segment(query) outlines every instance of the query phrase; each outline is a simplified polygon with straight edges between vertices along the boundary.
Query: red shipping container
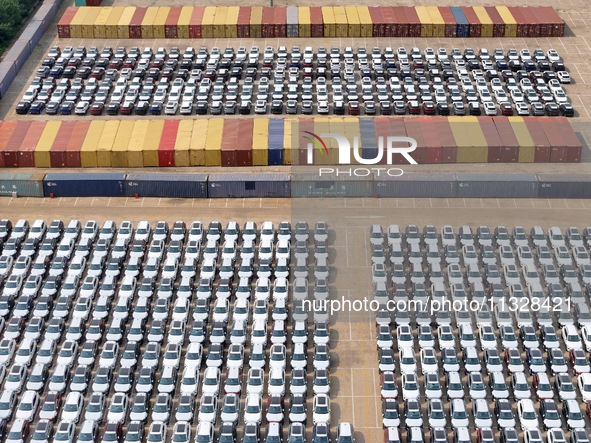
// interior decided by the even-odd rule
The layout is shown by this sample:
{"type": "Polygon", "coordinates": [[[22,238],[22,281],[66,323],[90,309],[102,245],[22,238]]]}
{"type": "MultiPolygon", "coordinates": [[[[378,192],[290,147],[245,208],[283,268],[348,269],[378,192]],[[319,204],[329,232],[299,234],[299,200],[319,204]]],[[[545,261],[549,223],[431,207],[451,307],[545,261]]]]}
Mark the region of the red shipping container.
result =
{"type": "Polygon", "coordinates": [[[525,20],[521,7],[509,6],[508,8],[511,14],[517,22],[517,37],[528,37],[529,27],[528,23],[525,20]]]}
{"type": "Polygon", "coordinates": [[[59,21],[57,26],[58,32],[58,37],[63,38],[70,38],[70,25],[71,21],[77,13],[78,8],[73,6],[69,6],[66,10],[59,21]]]}
{"type": "Polygon", "coordinates": [[[237,159],[237,166],[252,166],[252,155],[253,133],[254,119],[240,119],[239,122],[238,140],[236,153],[237,159]]]}
{"type": "Polygon", "coordinates": [[[241,6],[239,12],[238,19],[237,32],[239,38],[250,38],[250,26],[251,6],[241,6]]]}
{"type": "Polygon", "coordinates": [[[165,38],[178,38],[178,30],[177,26],[180,15],[182,8],[180,7],[171,7],[170,11],[167,17],[165,24],[165,38]]]}
{"type": "Polygon", "coordinates": [[[524,117],[524,121],[535,147],[534,163],[548,163],[550,160],[550,144],[544,132],[542,125],[537,119],[541,117],[524,117]]]}
{"type": "Polygon", "coordinates": [[[274,8],[274,36],[278,38],[281,37],[287,37],[287,12],[286,14],[287,8],[285,7],[278,6],[274,8]]]}
{"type": "MultiPolygon", "coordinates": [[[[442,148],[441,141],[438,134],[438,128],[436,122],[437,119],[444,120],[436,117],[418,117],[416,118],[409,118],[405,119],[407,129],[407,133],[409,133],[409,123],[416,121],[419,123],[420,135],[423,141],[424,147],[422,156],[424,164],[438,164],[442,163],[442,148]]],[[[417,137],[417,143],[420,141],[417,137]]]]}
{"type": "Polygon", "coordinates": [[[0,128],[0,167],[6,167],[5,162],[5,158],[4,151],[8,142],[12,136],[16,126],[16,121],[5,121],[0,128]]]}
{"type": "MultiPolygon", "coordinates": [[[[397,137],[406,137],[407,134],[404,119],[396,118],[389,118],[389,124],[390,128],[389,135],[397,137]]],[[[401,165],[407,165],[408,161],[401,155],[393,155],[392,160],[392,164],[401,165]]],[[[409,145],[403,144],[404,147],[409,145]]],[[[386,143],[386,139],[384,142],[386,143]]]]}
{"type": "Polygon", "coordinates": [[[565,28],[565,23],[563,19],[559,15],[554,8],[550,6],[544,7],[538,7],[538,9],[543,11],[546,21],[551,24],[551,37],[560,37],[564,36],[565,28]]]}
{"type": "Polygon", "coordinates": [[[91,121],[77,121],[71,136],[66,147],[66,166],[72,168],[78,168],[82,167],[81,160],[81,149],[87,134],[91,121]]]}
{"type": "Polygon", "coordinates": [[[505,24],[496,7],[488,6],[484,8],[493,22],[493,37],[505,37],[505,24]]]}
{"type": "Polygon", "coordinates": [[[563,128],[554,117],[540,117],[538,121],[543,129],[550,146],[550,163],[559,163],[566,162],[566,153],[567,149],[564,137],[562,133],[563,128]]]}
{"type": "Polygon", "coordinates": [[[307,165],[307,146],[309,142],[309,135],[305,132],[314,132],[314,122],[312,118],[301,118],[299,120],[298,149],[298,165],[307,165]]]}
{"type": "Polygon", "coordinates": [[[438,8],[441,14],[445,24],[445,37],[452,38],[457,36],[457,23],[455,18],[450,8],[446,6],[441,6],[438,8]]]}
{"type": "Polygon", "coordinates": [[[51,148],[50,153],[50,163],[52,168],[58,168],[65,167],[67,162],[66,158],[67,156],[67,152],[66,148],[69,140],[74,130],[76,123],[75,121],[63,121],[61,124],[51,148]]]}
{"type": "Polygon", "coordinates": [[[129,28],[129,38],[142,38],[142,22],[146,13],[147,8],[143,7],[137,7],[130,21],[129,28]]]}
{"type": "Polygon", "coordinates": [[[384,37],[397,37],[396,31],[397,31],[395,24],[395,16],[393,8],[388,6],[383,6],[385,7],[381,7],[381,11],[384,23],[384,37]]]}
{"type": "Polygon", "coordinates": [[[434,123],[436,129],[436,133],[439,136],[441,144],[441,163],[457,163],[457,147],[455,139],[447,118],[438,118],[434,123]]]}
{"type": "Polygon", "coordinates": [[[4,161],[4,166],[10,168],[19,166],[18,161],[20,147],[32,123],[33,122],[24,120],[16,122],[16,126],[10,138],[9,138],[3,151],[4,161]]]}
{"type": "Polygon", "coordinates": [[[202,38],[202,30],[201,26],[205,9],[205,6],[195,6],[191,15],[189,22],[189,37],[196,39],[202,38]]]}
{"type": "Polygon", "coordinates": [[[221,150],[221,166],[229,167],[233,167],[237,166],[237,149],[239,142],[239,129],[240,119],[224,120],[221,150]]]}
{"type": "Polygon", "coordinates": [[[554,118],[555,122],[554,123],[563,138],[564,145],[566,146],[565,161],[571,163],[578,163],[581,161],[582,145],[579,139],[567,119],[568,118],[554,118]]]}
{"type": "Polygon", "coordinates": [[[263,7],[262,22],[262,38],[275,38],[275,32],[274,19],[275,17],[273,7],[263,7]]]}
{"type": "Polygon", "coordinates": [[[34,155],[34,151],[40,139],[46,124],[46,121],[33,121],[20,147],[18,163],[19,167],[28,167],[30,168],[35,167],[34,155]]]}
{"type": "Polygon", "coordinates": [[[322,11],[321,7],[310,7],[311,34],[311,36],[316,38],[323,37],[324,33],[324,29],[322,11]]]}
{"type": "Polygon", "coordinates": [[[176,141],[180,120],[165,120],[159,143],[158,149],[159,167],[170,167],[175,166],[174,154],[176,141]]]}
{"type": "Polygon", "coordinates": [[[413,153],[412,151],[412,156],[418,164],[423,164],[427,163],[425,157],[426,151],[426,147],[421,128],[420,122],[418,118],[404,118],[405,129],[407,136],[413,138],[417,143],[417,147],[413,153]]]}
{"type": "MultiPolygon", "coordinates": [[[[498,134],[501,140],[502,146],[503,148],[500,153],[501,163],[513,163],[518,162],[520,146],[512,126],[507,117],[501,116],[491,118],[495,126],[498,134]]],[[[490,146],[489,148],[489,154],[490,152],[490,146]]]]}
{"type": "Polygon", "coordinates": [[[520,7],[520,11],[524,19],[524,21],[527,25],[527,37],[538,37],[540,36],[538,23],[536,18],[533,12],[533,9],[529,7],[520,7]]]}
{"type": "Polygon", "coordinates": [[[408,32],[408,25],[404,11],[403,7],[399,6],[392,7],[393,15],[393,32],[395,37],[404,37],[408,32]]]}
{"type": "Polygon", "coordinates": [[[404,12],[406,17],[409,24],[409,32],[408,37],[421,37],[421,22],[416,11],[415,7],[404,7],[404,12]]]}
{"type": "Polygon", "coordinates": [[[502,152],[504,148],[503,144],[492,118],[483,116],[478,118],[479,126],[485,138],[486,143],[488,147],[488,154],[487,163],[499,163],[503,162],[502,157],[502,152]]]}
{"type": "Polygon", "coordinates": [[[376,6],[369,6],[369,11],[372,23],[372,37],[381,37],[383,30],[383,21],[382,17],[381,8],[376,6]]]}
{"type": "Polygon", "coordinates": [[[481,23],[477,15],[472,7],[461,7],[464,14],[470,25],[470,37],[481,37],[481,23]]]}

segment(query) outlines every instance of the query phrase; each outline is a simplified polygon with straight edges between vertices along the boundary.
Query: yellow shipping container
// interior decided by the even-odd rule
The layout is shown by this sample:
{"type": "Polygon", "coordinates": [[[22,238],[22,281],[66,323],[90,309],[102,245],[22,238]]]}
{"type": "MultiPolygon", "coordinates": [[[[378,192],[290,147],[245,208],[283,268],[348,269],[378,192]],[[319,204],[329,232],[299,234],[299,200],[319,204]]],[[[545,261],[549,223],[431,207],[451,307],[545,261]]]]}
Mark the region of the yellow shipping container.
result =
{"type": "Polygon", "coordinates": [[[298,25],[299,37],[311,37],[311,29],[310,6],[300,6],[298,9],[298,25]]]}
{"type": "Polygon", "coordinates": [[[190,166],[205,166],[205,147],[208,133],[209,119],[198,119],[193,122],[193,126],[190,145],[190,166]]]}
{"type": "Polygon", "coordinates": [[[240,11],[240,6],[230,6],[227,13],[225,25],[225,33],[227,38],[238,38],[237,31],[238,16],[240,11]]]}
{"type": "Polygon", "coordinates": [[[225,29],[226,19],[228,11],[228,6],[217,6],[215,14],[213,28],[213,34],[214,38],[226,38],[225,29]]]}
{"type": "Polygon", "coordinates": [[[535,144],[524,121],[523,117],[517,116],[508,117],[508,118],[518,142],[519,148],[519,152],[518,163],[533,163],[535,156],[535,144]]]}
{"type": "Polygon", "coordinates": [[[214,38],[214,29],[213,31],[214,20],[216,13],[217,7],[213,6],[206,6],[204,10],[204,14],[203,16],[201,25],[202,35],[203,38],[214,38]]]}
{"type": "Polygon", "coordinates": [[[373,26],[370,13],[369,12],[368,6],[358,6],[357,9],[358,14],[360,23],[360,29],[361,37],[372,37],[373,33],[373,26]]]}
{"type": "Polygon", "coordinates": [[[517,23],[507,6],[497,6],[496,8],[499,13],[505,24],[505,37],[517,37],[517,23]]]}
{"type": "Polygon", "coordinates": [[[253,123],[253,143],[252,150],[253,166],[264,166],[268,165],[268,130],[269,120],[266,118],[254,118],[253,123]]]}
{"type": "Polygon", "coordinates": [[[432,31],[433,29],[433,37],[445,37],[445,22],[437,6],[426,6],[427,10],[433,24],[432,31]]]}
{"type": "Polygon", "coordinates": [[[449,123],[457,145],[457,163],[474,163],[487,162],[488,154],[488,146],[475,116],[458,117],[454,116],[448,118],[449,123]]]}
{"type": "Polygon", "coordinates": [[[250,38],[262,38],[262,22],[263,6],[254,6],[251,8],[250,25],[250,38]]]}
{"type": "Polygon", "coordinates": [[[141,27],[142,35],[142,39],[150,39],[154,38],[153,26],[156,16],[158,12],[158,7],[148,7],[142,21],[141,27]]]}
{"type": "Polygon", "coordinates": [[[151,120],[149,123],[146,133],[143,146],[143,155],[144,167],[159,167],[159,156],[158,149],[164,125],[164,120],[151,120]]]}
{"type": "Polygon", "coordinates": [[[97,167],[97,150],[98,142],[103,131],[106,120],[93,120],[90,124],[80,151],[81,157],[81,164],[83,168],[97,167]]]}
{"type": "Polygon", "coordinates": [[[61,125],[61,121],[48,121],[44,129],[39,141],[36,145],[34,155],[35,167],[40,168],[51,168],[51,160],[50,155],[51,149],[61,125]]]}
{"type": "Polygon", "coordinates": [[[111,163],[112,167],[128,167],[128,148],[131,138],[135,123],[135,121],[127,120],[121,120],[119,127],[111,152],[111,163]]]}
{"type": "Polygon", "coordinates": [[[144,166],[143,151],[144,140],[149,126],[150,120],[137,120],[134,125],[128,147],[128,166],[131,167],[140,168],[144,166]]]}
{"type": "Polygon", "coordinates": [[[211,118],[209,121],[205,146],[205,166],[221,166],[221,147],[223,132],[223,126],[224,120],[220,118],[211,118]]]}
{"type": "Polygon", "coordinates": [[[189,25],[190,21],[193,11],[193,7],[187,6],[182,7],[178,22],[177,23],[177,28],[178,38],[186,39],[189,38],[189,25]]]}
{"type": "Polygon", "coordinates": [[[109,16],[113,11],[113,7],[101,7],[99,13],[94,22],[94,38],[98,38],[103,39],[107,38],[106,33],[106,26],[107,20],[109,16]]]}
{"type": "MultiPolygon", "coordinates": [[[[94,34],[95,22],[97,18],[101,11],[101,7],[88,7],[85,9],[89,9],[88,13],[86,14],[82,23],[79,27],[80,38],[94,38],[94,34]]],[[[72,32],[72,26],[71,29],[72,32]]]]}
{"type": "Polygon", "coordinates": [[[120,122],[119,120],[110,120],[106,122],[97,145],[97,167],[111,167],[111,151],[119,128],[120,122]]]}
{"type": "Polygon", "coordinates": [[[345,9],[347,18],[348,26],[348,37],[361,37],[361,33],[360,20],[358,13],[358,8],[355,6],[346,6],[345,9]]]}
{"type": "Polygon", "coordinates": [[[345,7],[341,6],[334,6],[333,9],[335,21],[335,32],[337,37],[348,37],[348,24],[347,15],[345,7]]]}
{"type": "Polygon", "coordinates": [[[159,7],[155,18],[153,24],[153,38],[164,39],[165,37],[165,23],[171,8],[168,6],[159,7]]]}
{"type": "Polygon", "coordinates": [[[131,6],[125,7],[123,12],[118,22],[117,31],[117,37],[121,39],[124,38],[129,38],[129,24],[135,12],[136,8],[131,6]]]}
{"type": "Polygon", "coordinates": [[[432,20],[430,16],[426,7],[424,6],[416,6],[415,9],[417,13],[419,20],[421,24],[421,37],[433,37],[433,25],[432,20]]]}
{"type": "Polygon", "coordinates": [[[106,38],[111,39],[118,39],[118,24],[121,17],[126,7],[117,6],[113,8],[111,13],[107,19],[106,24],[106,28],[105,32],[106,34],[106,38]]]}
{"type": "Polygon", "coordinates": [[[473,9],[481,23],[481,37],[493,37],[493,22],[483,6],[474,6],[473,9]]]}
{"type": "Polygon", "coordinates": [[[323,6],[321,10],[322,10],[323,21],[324,27],[324,37],[336,37],[336,22],[334,14],[334,8],[331,6],[323,6]]]}
{"type": "Polygon", "coordinates": [[[194,122],[190,120],[182,120],[179,124],[176,141],[175,142],[175,166],[187,167],[190,166],[190,148],[194,122]]]}
{"type": "Polygon", "coordinates": [[[72,19],[70,23],[70,38],[82,38],[82,27],[85,22],[86,16],[93,8],[87,7],[89,8],[82,7],[78,8],[76,13],[72,19]]]}
{"type": "Polygon", "coordinates": [[[283,145],[284,151],[284,165],[290,165],[292,161],[292,140],[293,124],[298,120],[293,118],[286,118],[284,121],[283,145]]]}

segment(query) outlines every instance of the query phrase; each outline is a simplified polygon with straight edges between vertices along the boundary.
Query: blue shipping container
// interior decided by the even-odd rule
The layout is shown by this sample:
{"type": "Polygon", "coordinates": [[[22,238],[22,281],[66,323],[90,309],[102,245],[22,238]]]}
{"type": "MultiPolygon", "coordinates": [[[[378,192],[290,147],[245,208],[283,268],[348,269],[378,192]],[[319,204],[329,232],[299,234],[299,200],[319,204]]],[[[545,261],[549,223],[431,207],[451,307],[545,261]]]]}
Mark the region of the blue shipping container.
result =
{"type": "Polygon", "coordinates": [[[269,122],[268,145],[268,165],[284,165],[284,149],[283,145],[284,131],[284,119],[270,119],[269,122]]]}
{"type": "Polygon", "coordinates": [[[470,27],[469,23],[462,10],[461,7],[450,7],[451,10],[457,23],[457,37],[469,37],[469,33],[470,27]]]}
{"type": "Polygon", "coordinates": [[[377,157],[378,153],[377,139],[375,132],[375,125],[373,119],[359,119],[360,135],[360,141],[362,149],[361,154],[362,159],[373,159],[377,157]]]}
{"type": "Polygon", "coordinates": [[[159,173],[136,173],[132,174],[128,174],[125,183],[125,196],[132,197],[137,194],[140,197],[188,198],[207,198],[207,174],[188,174],[181,173],[177,174],[159,173]]]}
{"type": "Polygon", "coordinates": [[[54,197],[123,197],[126,174],[122,173],[48,173],[43,180],[44,197],[50,197],[52,193],[54,197]]]}
{"type": "Polygon", "coordinates": [[[208,198],[266,198],[270,197],[283,198],[289,198],[291,194],[290,174],[268,173],[261,173],[259,174],[210,174],[208,182],[208,198]]]}

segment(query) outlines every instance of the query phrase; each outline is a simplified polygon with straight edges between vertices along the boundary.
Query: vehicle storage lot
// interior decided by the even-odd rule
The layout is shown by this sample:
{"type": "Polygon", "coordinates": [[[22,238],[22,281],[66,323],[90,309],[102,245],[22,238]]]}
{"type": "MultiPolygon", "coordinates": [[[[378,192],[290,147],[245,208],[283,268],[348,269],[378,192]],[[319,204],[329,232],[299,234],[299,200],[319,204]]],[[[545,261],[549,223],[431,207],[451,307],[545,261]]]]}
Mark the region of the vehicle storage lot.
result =
{"type": "MultiPolygon", "coordinates": [[[[3,216],[15,220],[19,218],[50,220],[54,218],[65,220],[76,218],[81,220],[96,219],[99,223],[109,218],[117,222],[127,218],[135,222],[144,219],[153,223],[162,218],[171,222],[177,219],[190,220],[198,218],[204,222],[216,219],[224,223],[229,220],[272,220],[276,222],[286,219],[327,220],[331,230],[331,264],[334,270],[334,295],[346,294],[353,299],[371,295],[370,254],[368,236],[370,223],[407,225],[412,223],[441,225],[450,224],[456,228],[467,222],[474,227],[480,224],[491,226],[504,225],[510,227],[516,225],[530,226],[534,219],[545,228],[555,225],[585,227],[588,223],[591,207],[586,201],[502,200],[386,200],[380,199],[306,200],[304,206],[299,200],[208,200],[132,199],[18,199],[3,200],[3,216]],[[126,216],[120,216],[123,208],[126,216]]],[[[375,320],[372,314],[340,315],[335,317],[331,323],[331,372],[332,422],[351,421],[359,432],[357,441],[371,443],[382,440],[380,395],[375,344],[375,320]]]]}

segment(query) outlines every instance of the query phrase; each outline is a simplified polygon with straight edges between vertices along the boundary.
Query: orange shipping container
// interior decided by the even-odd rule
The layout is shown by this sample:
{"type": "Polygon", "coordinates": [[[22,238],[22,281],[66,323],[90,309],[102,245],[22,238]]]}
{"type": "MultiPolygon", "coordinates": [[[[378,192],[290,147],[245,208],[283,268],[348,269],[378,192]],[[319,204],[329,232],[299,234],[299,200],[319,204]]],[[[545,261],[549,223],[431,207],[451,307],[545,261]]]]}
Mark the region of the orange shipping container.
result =
{"type": "Polygon", "coordinates": [[[254,124],[253,119],[241,119],[239,125],[237,149],[237,166],[252,166],[253,162],[252,156],[253,144],[253,128],[254,124]]]}
{"type": "Polygon", "coordinates": [[[63,38],[70,38],[70,24],[72,20],[76,14],[78,8],[71,6],[66,9],[66,10],[60,19],[57,26],[58,30],[58,37],[63,38]]]}
{"type": "Polygon", "coordinates": [[[12,121],[1,122],[3,124],[0,128],[0,167],[5,167],[5,161],[3,152],[7,144],[13,133],[16,126],[16,122],[12,121]]]}
{"type": "Polygon", "coordinates": [[[470,37],[481,37],[482,28],[481,23],[477,15],[472,7],[462,7],[463,12],[470,25],[470,37]]]}
{"type": "Polygon", "coordinates": [[[246,38],[250,37],[250,24],[251,6],[241,6],[239,12],[237,26],[237,34],[238,38],[246,38]]]}
{"type": "Polygon", "coordinates": [[[178,31],[177,26],[182,8],[180,7],[171,7],[165,22],[165,38],[169,39],[178,38],[178,31]]]}
{"type": "Polygon", "coordinates": [[[119,20],[117,28],[117,36],[121,39],[126,38],[130,38],[129,31],[129,26],[134,15],[136,8],[131,6],[129,7],[125,7],[123,12],[119,20]]]}
{"type": "Polygon", "coordinates": [[[32,121],[18,121],[11,135],[8,139],[1,153],[2,154],[4,167],[14,168],[18,167],[18,153],[21,145],[31,125],[32,121]]]}
{"type": "Polygon", "coordinates": [[[237,150],[239,141],[239,127],[240,121],[235,119],[224,121],[223,130],[223,135],[221,141],[220,154],[221,166],[232,167],[237,166],[237,150]]]}
{"type": "Polygon", "coordinates": [[[129,30],[129,34],[130,38],[135,39],[142,39],[142,24],[144,17],[147,12],[147,8],[143,7],[137,7],[135,12],[130,22],[129,30]]]}
{"type": "Polygon", "coordinates": [[[144,167],[159,167],[159,157],[158,148],[164,125],[164,120],[153,120],[149,122],[144,141],[143,150],[144,167]]]}
{"type": "Polygon", "coordinates": [[[501,16],[498,11],[496,7],[484,7],[493,24],[493,37],[505,37],[505,25],[501,16]]]}
{"type": "Polygon", "coordinates": [[[36,146],[40,139],[45,127],[46,123],[45,121],[33,121],[21,145],[18,162],[19,167],[25,167],[30,168],[35,167],[34,151],[36,146]]]}

